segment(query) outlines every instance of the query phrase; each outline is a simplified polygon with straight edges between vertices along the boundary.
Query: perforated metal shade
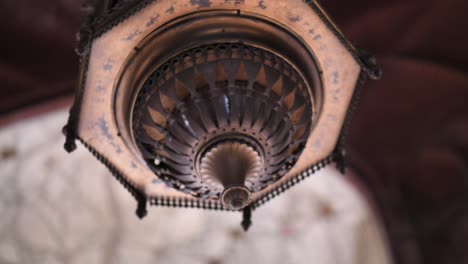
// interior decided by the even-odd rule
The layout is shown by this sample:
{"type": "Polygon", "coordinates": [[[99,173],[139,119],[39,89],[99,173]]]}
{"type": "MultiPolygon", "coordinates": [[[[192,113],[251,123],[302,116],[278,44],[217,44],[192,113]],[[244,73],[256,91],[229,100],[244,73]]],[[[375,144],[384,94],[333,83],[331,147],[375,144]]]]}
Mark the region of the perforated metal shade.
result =
{"type": "Polygon", "coordinates": [[[67,135],[66,150],[73,151],[75,138],[80,139],[113,173],[138,200],[138,216],[145,216],[147,201],[155,205],[231,210],[244,209],[244,216],[248,218],[250,211],[292,186],[332,161],[337,161],[340,169],[344,169],[343,156],[344,131],[366,70],[373,77],[378,77],[379,72],[370,56],[357,50],[342,36],[317,3],[297,0],[287,1],[197,1],[178,0],[174,1],[131,1],[101,6],[86,20],[81,31],[78,51],[81,56],[81,77],[70,119],[65,131],[67,135]]]}

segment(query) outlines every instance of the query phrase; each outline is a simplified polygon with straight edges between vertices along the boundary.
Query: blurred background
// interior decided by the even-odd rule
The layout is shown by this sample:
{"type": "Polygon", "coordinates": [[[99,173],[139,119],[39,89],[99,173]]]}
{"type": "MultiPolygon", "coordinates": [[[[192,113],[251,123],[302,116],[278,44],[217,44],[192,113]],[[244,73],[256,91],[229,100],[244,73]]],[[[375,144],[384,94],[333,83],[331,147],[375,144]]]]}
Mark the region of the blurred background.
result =
{"type": "Polygon", "coordinates": [[[240,215],[235,214],[161,208],[150,208],[148,217],[141,221],[134,216],[135,202],[98,162],[80,146],[77,152],[68,155],[62,150],[63,138],[60,131],[66,121],[78,73],[78,56],[74,53],[75,39],[82,17],[80,8],[85,0],[1,0],[0,8],[0,160],[0,263],[241,263],[390,263],[390,256],[395,263],[468,263],[468,110],[468,2],[461,0],[359,0],[351,1],[323,0],[319,1],[351,41],[375,54],[385,74],[380,81],[369,81],[365,86],[349,132],[347,145],[349,165],[356,176],[340,177],[331,166],[255,212],[252,229],[246,234],[239,227],[240,215]]]}

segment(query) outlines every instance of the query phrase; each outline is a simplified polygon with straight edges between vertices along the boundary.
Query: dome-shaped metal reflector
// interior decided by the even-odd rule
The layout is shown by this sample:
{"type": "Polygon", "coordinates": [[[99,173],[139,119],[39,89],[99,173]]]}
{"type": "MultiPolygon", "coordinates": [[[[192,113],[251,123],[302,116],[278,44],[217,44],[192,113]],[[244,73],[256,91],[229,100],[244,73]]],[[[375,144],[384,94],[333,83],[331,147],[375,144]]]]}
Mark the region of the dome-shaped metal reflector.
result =
{"type": "Polygon", "coordinates": [[[209,167],[215,178],[224,179],[224,187],[234,184],[244,185],[247,171],[254,163],[257,170],[255,179],[250,180],[247,187],[254,192],[264,189],[268,184],[281,178],[296,161],[304,148],[311,127],[313,107],[312,98],[304,81],[299,73],[285,61],[269,52],[239,43],[233,44],[228,43],[196,47],[171,58],[152,74],[144,84],[137,97],[133,112],[133,133],[138,146],[149,167],[167,183],[203,198],[218,198],[224,189],[216,188],[208,183],[202,171],[208,169],[202,165],[210,161],[230,169],[228,181],[213,164],[209,167]]]}
{"type": "Polygon", "coordinates": [[[315,2],[298,0],[284,1],[232,1],[216,0],[204,1],[178,0],[136,1],[98,1],[93,13],[84,22],[77,51],[81,57],[80,81],[66,130],[67,140],[65,147],[69,152],[75,148],[74,139],[79,138],[113,173],[138,201],[137,214],[141,217],[146,214],[146,204],[169,206],[230,210],[244,210],[243,227],[249,227],[250,211],[277,195],[332,161],[337,161],[342,168],[344,134],[343,129],[350,115],[350,106],[356,101],[355,90],[362,82],[365,70],[374,76],[378,73],[371,57],[356,51],[345,39],[315,2]]]}

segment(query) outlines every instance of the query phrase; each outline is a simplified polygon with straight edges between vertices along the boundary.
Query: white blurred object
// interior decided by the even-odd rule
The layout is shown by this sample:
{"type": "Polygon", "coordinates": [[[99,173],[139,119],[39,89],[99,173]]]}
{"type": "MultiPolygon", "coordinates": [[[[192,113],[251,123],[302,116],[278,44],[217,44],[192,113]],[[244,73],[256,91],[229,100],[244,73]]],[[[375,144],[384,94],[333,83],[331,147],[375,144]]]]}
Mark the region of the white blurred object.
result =
{"type": "Polygon", "coordinates": [[[150,207],[147,218],[140,220],[134,214],[136,201],[83,146],[79,146],[77,151],[69,155],[62,148],[64,140],[60,130],[67,118],[67,112],[63,110],[13,124],[0,130],[0,149],[2,153],[0,164],[0,263],[226,263],[266,263],[383,264],[392,263],[386,239],[365,198],[331,166],[320,171],[305,181],[253,212],[253,226],[245,234],[239,225],[241,214],[185,209],[150,207]]]}

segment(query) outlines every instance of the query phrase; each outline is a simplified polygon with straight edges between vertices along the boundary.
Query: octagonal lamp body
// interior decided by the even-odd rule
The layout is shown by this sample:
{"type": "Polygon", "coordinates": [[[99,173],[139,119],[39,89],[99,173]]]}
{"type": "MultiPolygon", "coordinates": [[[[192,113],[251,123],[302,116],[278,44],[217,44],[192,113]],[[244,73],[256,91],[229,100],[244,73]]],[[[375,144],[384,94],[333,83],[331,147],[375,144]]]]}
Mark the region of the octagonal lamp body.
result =
{"type": "Polygon", "coordinates": [[[153,205],[229,210],[244,210],[244,215],[297,183],[317,170],[334,161],[342,166],[344,132],[366,71],[373,72],[372,61],[358,52],[341,34],[316,2],[296,0],[286,1],[275,0],[267,1],[182,0],[162,1],[126,1],[115,6],[103,4],[86,20],[81,30],[78,51],[81,57],[80,79],[66,131],[67,141],[64,147],[70,151],[74,149],[74,140],[79,139],[97,158],[103,162],[138,201],[137,215],[145,216],[147,202],[153,205]]]}

